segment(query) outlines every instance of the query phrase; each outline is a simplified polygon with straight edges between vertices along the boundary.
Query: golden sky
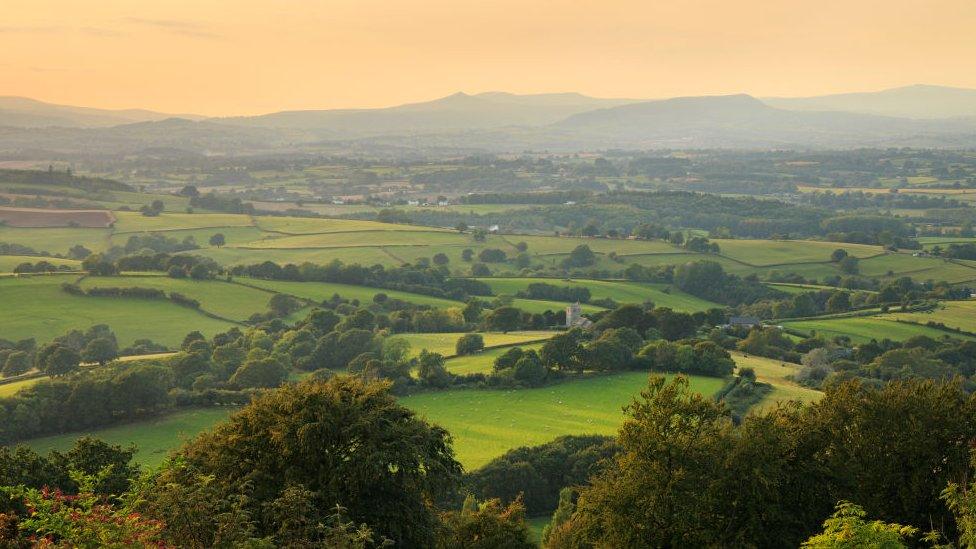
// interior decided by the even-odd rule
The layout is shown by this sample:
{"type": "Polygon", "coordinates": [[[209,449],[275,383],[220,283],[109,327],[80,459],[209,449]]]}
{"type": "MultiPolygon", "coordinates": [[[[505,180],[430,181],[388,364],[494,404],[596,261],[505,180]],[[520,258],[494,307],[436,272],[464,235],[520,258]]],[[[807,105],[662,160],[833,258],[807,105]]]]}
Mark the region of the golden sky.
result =
{"type": "Polygon", "coordinates": [[[474,92],[501,90],[522,93],[577,91],[595,96],[644,98],[745,92],[755,95],[802,95],[873,90],[919,82],[976,88],[976,0],[275,0],[0,0],[0,95],[22,95],[53,102],[107,108],[141,107],[164,111],[224,115],[307,108],[376,107],[430,99],[459,91],[474,92]]]}

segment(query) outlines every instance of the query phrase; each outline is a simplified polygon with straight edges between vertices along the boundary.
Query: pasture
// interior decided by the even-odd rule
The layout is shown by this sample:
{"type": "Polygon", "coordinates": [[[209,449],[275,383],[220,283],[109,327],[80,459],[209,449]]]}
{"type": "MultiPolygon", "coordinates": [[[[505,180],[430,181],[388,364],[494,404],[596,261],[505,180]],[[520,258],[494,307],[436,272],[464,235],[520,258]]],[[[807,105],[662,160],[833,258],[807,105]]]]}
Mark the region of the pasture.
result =
{"type": "Polygon", "coordinates": [[[848,336],[855,343],[863,343],[873,339],[880,341],[884,339],[903,340],[919,335],[923,335],[937,339],[947,336],[957,337],[963,339],[976,340],[974,337],[955,334],[929,327],[897,322],[877,316],[864,316],[781,322],[784,327],[810,334],[815,332],[828,338],[839,336],[848,336]]]}
{"type": "MultiPolygon", "coordinates": [[[[453,435],[457,457],[467,470],[475,469],[512,448],[542,444],[562,435],[575,434],[615,434],[625,417],[621,409],[648,384],[647,372],[628,372],[571,381],[535,389],[501,390],[465,389],[423,393],[402,398],[401,402],[429,421],[445,428],[453,435]]],[[[691,376],[691,389],[706,395],[714,394],[722,387],[724,379],[691,376]]]]}
{"type": "Polygon", "coordinates": [[[803,240],[733,240],[717,239],[713,241],[720,246],[720,254],[737,261],[755,266],[767,266],[814,262],[829,262],[831,253],[838,248],[845,249],[851,256],[862,258],[884,253],[880,246],[803,240]]]}
{"type": "Polygon", "coordinates": [[[210,408],[186,409],[156,418],[89,431],[38,438],[25,442],[36,451],[43,454],[54,450],[66,452],[73,446],[77,438],[88,435],[97,437],[106,442],[123,446],[135,445],[137,450],[134,456],[134,461],[146,467],[157,467],[173,451],[186,441],[211,428],[216,424],[226,419],[237,408],[231,407],[214,407],[210,408]]]}
{"type": "Polygon", "coordinates": [[[464,307],[463,303],[451,300],[407,292],[362,286],[334,283],[282,281],[245,278],[236,278],[239,285],[252,286],[274,292],[283,293],[317,302],[321,302],[329,299],[336,295],[346,299],[357,300],[361,303],[366,304],[371,303],[375,295],[382,293],[391,298],[421,305],[426,305],[437,308],[464,307]]]}
{"type": "Polygon", "coordinates": [[[107,324],[115,332],[122,347],[128,346],[136,339],[147,338],[172,348],[177,346],[188,332],[198,330],[208,336],[230,329],[234,324],[208,317],[200,312],[163,300],[104,297],[89,297],[70,295],[61,289],[62,282],[73,282],[78,275],[45,275],[41,276],[0,278],[0,301],[4,307],[4,313],[0,318],[0,331],[4,338],[14,340],[33,337],[40,343],[48,342],[72,329],[84,330],[95,324],[107,324]]]}
{"type": "Polygon", "coordinates": [[[533,283],[543,283],[564,287],[584,287],[590,291],[592,299],[610,298],[620,303],[641,303],[650,301],[659,307],[668,307],[676,311],[691,312],[706,310],[720,305],[701,299],[664,284],[654,284],[620,281],[577,279],[508,278],[482,278],[478,279],[488,284],[496,295],[515,295],[533,283]]]}
{"type": "Polygon", "coordinates": [[[42,377],[33,377],[35,378],[24,379],[16,381],[0,384],[0,398],[12,396],[21,390],[32,386],[42,379],[45,379],[42,377]]]}
{"type": "Polygon", "coordinates": [[[768,383],[773,386],[773,391],[756,405],[760,410],[787,401],[798,401],[804,403],[813,402],[822,397],[822,392],[801,386],[788,378],[799,370],[800,365],[733,351],[732,355],[738,369],[748,367],[754,369],[758,381],[768,383]]]}
{"type": "MultiPolygon", "coordinates": [[[[504,347],[498,347],[485,350],[481,352],[469,355],[453,357],[447,360],[445,365],[449,372],[458,375],[463,375],[475,373],[481,373],[486,374],[491,372],[493,368],[494,362],[497,358],[509,350],[512,346],[511,345],[504,347]]],[[[518,346],[525,350],[533,349],[538,351],[542,346],[542,343],[531,343],[518,346]]]]}
{"type": "MultiPolygon", "coordinates": [[[[162,290],[168,294],[175,292],[196,300],[200,302],[202,310],[235,321],[244,321],[256,313],[265,313],[268,309],[268,303],[273,293],[220,280],[206,280],[176,279],[165,276],[140,276],[87,277],[79,285],[84,289],[100,287],[138,287],[162,290]]],[[[117,298],[94,297],[87,299],[100,300],[117,298]]]]}
{"type": "Polygon", "coordinates": [[[891,313],[879,315],[878,318],[889,320],[899,320],[925,324],[929,322],[941,323],[950,328],[958,329],[972,333],[976,333],[976,300],[968,300],[966,301],[953,301],[941,302],[933,311],[923,311],[907,313],[891,313]]]}
{"type": "MultiPolygon", "coordinates": [[[[423,349],[446,356],[454,356],[457,339],[466,334],[462,333],[413,333],[411,334],[398,334],[391,337],[403,339],[410,343],[412,356],[418,355],[423,349]]],[[[481,332],[486,348],[504,346],[508,346],[548,339],[559,332],[543,331],[517,331],[508,333],[492,332],[481,332]]]]}

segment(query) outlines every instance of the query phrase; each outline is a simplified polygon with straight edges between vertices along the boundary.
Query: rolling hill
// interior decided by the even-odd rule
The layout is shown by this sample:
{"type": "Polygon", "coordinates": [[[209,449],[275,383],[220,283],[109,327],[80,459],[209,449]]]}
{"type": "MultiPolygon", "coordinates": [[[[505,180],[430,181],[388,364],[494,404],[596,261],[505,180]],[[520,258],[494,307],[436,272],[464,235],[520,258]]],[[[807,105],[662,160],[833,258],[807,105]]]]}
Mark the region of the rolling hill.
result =
{"type": "Polygon", "coordinates": [[[613,148],[648,149],[671,148],[820,148],[897,147],[962,148],[976,146],[976,116],[933,118],[941,114],[970,114],[970,95],[976,91],[913,86],[905,91],[892,90],[869,97],[837,97],[764,101],[748,95],[682,97],[653,101],[594,98],[572,93],[523,95],[495,92],[472,95],[460,93],[435,100],[379,109],[285,111],[258,116],[196,120],[180,118],[153,119],[104,127],[106,119],[68,127],[3,127],[3,110],[0,102],[0,152],[38,151],[97,154],[140,153],[164,150],[174,153],[199,155],[310,151],[381,151],[430,150],[510,152],[528,150],[574,151],[613,148]]]}
{"type": "Polygon", "coordinates": [[[202,119],[202,116],[187,114],[166,114],[143,109],[134,109],[114,110],[54,104],[23,97],[9,96],[1,96],[0,101],[0,126],[6,126],[26,128],[56,127],[73,128],[84,128],[105,127],[147,121],[157,121],[175,117],[196,120],[202,119]]]}
{"type": "Polygon", "coordinates": [[[959,117],[976,117],[976,90],[970,89],[928,85],[911,85],[874,92],[848,93],[796,98],[776,97],[762,99],[766,104],[778,108],[801,111],[840,111],[909,118],[928,119],[959,117]]]}
{"type": "Polygon", "coordinates": [[[251,127],[310,130],[325,134],[352,136],[358,135],[407,134],[492,128],[508,126],[539,126],[554,123],[568,116],[596,108],[620,105],[635,101],[624,99],[600,99],[573,93],[519,95],[501,92],[493,92],[471,95],[459,92],[436,100],[378,109],[313,110],[277,112],[259,116],[226,118],[219,121],[240,126],[251,127]]]}

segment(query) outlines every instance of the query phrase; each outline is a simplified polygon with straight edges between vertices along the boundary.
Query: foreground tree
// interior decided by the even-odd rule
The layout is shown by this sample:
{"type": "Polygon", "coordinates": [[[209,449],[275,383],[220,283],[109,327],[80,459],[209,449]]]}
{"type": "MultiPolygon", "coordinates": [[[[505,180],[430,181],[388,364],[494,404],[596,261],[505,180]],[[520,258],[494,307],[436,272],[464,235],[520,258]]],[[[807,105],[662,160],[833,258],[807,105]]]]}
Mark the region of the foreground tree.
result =
{"type": "Polygon", "coordinates": [[[778,409],[765,416],[748,416],[740,428],[734,428],[728,410],[720,403],[691,391],[686,377],[678,376],[672,382],[653,376],[647,389],[626,409],[630,417],[621,429],[618,440],[621,450],[606,470],[591,478],[590,485],[582,489],[572,519],[552,527],[553,546],[644,547],[778,547],[800,544],[831,509],[823,487],[824,473],[815,461],[809,438],[794,429],[798,412],[792,408],[778,409]]]}
{"type": "Polygon", "coordinates": [[[837,506],[836,512],[824,522],[824,531],[804,542],[802,547],[813,549],[856,549],[860,548],[893,549],[907,547],[905,541],[917,532],[916,528],[904,526],[899,524],[865,520],[866,514],[862,508],[849,502],[841,502],[837,506]]]}
{"type": "Polygon", "coordinates": [[[436,540],[438,516],[431,503],[440,500],[456,487],[461,469],[454,457],[447,431],[428,424],[397,403],[386,382],[368,383],[341,375],[325,381],[310,381],[263,394],[211,433],[201,435],[181,450],[177,458],[140,492],[148,511],[164,520],[176,544],[211,546],[221,531],[222,513],[231,513],[239,523],[252,525],[255,535],[281,537],[290,525],[273,511],[282,507],[280,498],[294,498],[296,489],[307,495],[310,523],[326,522],[324,513],[338,505],[346,506],[349,520],[369,527],[379,536],[388,537],[403,547],[430,547],[436,540]]]}
{"type": "Polygon", "coordinates": [[[537,546],[524,520],[525,509],[520,499],[504,507],[498,499],[489,500],[479,505],[470,497],[459,512],[449,512],[442,515],[444,526],[437,547],[444,549],[493,549],[497,548],[516,549],[533,549],[537,546]]]}

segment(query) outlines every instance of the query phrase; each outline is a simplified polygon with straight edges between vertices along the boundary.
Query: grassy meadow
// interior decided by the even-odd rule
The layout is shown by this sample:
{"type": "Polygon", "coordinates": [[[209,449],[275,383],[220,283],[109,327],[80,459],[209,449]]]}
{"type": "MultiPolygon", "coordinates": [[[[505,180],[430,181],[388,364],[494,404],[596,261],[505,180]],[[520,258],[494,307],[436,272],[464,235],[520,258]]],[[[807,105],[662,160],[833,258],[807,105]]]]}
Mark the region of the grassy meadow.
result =
{"type": "Polygon", "coordinates": [[[376,294],[382,293],[392,298],[421,305],[426,305],[437,308],[464,307],[463,303],[457,301],[401,291],[334,283],[282,281],[243,278],[235,279],[242,285],[252,286],[279,293],[283,293],[318,302],[328,300],[337,294],[344,299],[358,300],[362,303],[371,303],[376,294]]]}
{"type": "Polygon", "coordinates": [[[950,328],[959,329],[967,332],[976,333],[976,300],[969,300],[965,301],[955,301],[941,302],[934,310],[908,313],[890,313],[878,316],[887,320],[898,320],[923,324],[930,322],[942,323],[950,328]]]}
{"type": "Polygon", "coordinates": [[[769,383],[774,390],[756,405],[760,409],[767,408],[786,401],[797,401],[805,403],[816,401],[822,396],[822,392],[809,388],[803,387],[788,378],[799,370],[800,365],[747,354],[739,352],[732,352],[733,358],[738,368],[748,367],[754,369],[758,381],[769,383]]]}
{"type": "Polygon", "coordinates": [[[214,407],[212,408],[186,409],[152,419],[114,426],[87,432],[73,433],[39,438],[26,442],[30,447],[42,454],[52,450],[67,451],[73,446],[76,439],[88,435],[97,437],[108,443],[124,446],[135,445],[137,450],[133,461],[147,467],[155,467],[162,463],[169,453],[183,443],[227,418],[236,409],[232,407],[214,407]]]}
{"type": "MultiPolygon", "coordinates": [[[[479,467],[509,450],[521,446],[539,445],[559,436],[571,434],[615,434],[625,417],[621,409],[641,390],[647,386],[648,374],[644,372],[629,372],[571,381],[534,389],[504,390],[462,389],[418,394],[402,398],[401,402],[429,421],[447,429],[454,436],[454,447],[460,462],[469,470],[479,467]]],[[[692,389],[706,395],[715,394],[724,383],[724,379],[692,376],[692,389]]]]}
{"type": "Polygon", "coordinates": [[[800,331],[806,333],[815,333],[831,338],[838,336],[849,336],[854,343],[863,343],[873,339],[880,341],[884,339],[903,340],[919,335],[925,335],[936,339],[947,336],[976,340],[974,337],[954,334],[945,331],[923,326],[897,322],[887,319],[882,316],[867,316],[863,317],[849,317],[792,321],[785,321],[781,324],[786,328],[800,331]]]}
{"type": "MultiPolygon", "coordinates": [[[[161,275],[157,276],[139,276],[86,277],[79,285],[84,289],[103,287],[141,287],[161,290],[167,293],[175,292],[199,301],[203,310],[234,321],[246,321],[252,314],[267,312],[268,303],[273,294],[265,291],[219,280],[206,280],[176,279],[161,275]]],[[[117,298],[97,298],[88,299],[104,300],[117,298]]]]}
{"type": "Polygon", "coordinates": [[[172,348],[177,346],[188,332],[198,330],[207,335],[212,335],[234,327],[232,323],[208,317],[200,312],[163,300],[88,297],[71,295],[61,289],[61,283],[76,281],[78,275],[44,275],[40,276],[0,278],[0,303],[3,303],[4,314],[0,316],[0,332],[4,338],[14,340],[33,337],[40,342],[49,341],[72,329],[84,330],[95,324],[107,324],[117,335],[121,347],[129,345],[136,339],[147,338],[172,348]]]}
{"type": "MultiPolygon", "coordinates": [[[[457,340],[465,334],[461,333],[415,333],[413,334],[398,334],[392,337],[403,339],[411,344],[411,355],[417,355],[423,349],[446,356],[454,355],[457,340]]],[[[481,332],[486,348],[504,346],[508,346],[548,339],[558,332],[549,331],[517,331],[508,333],[492,332],[481,332]]]]}
{"type": "MultiPolygon", "coordinates": [[[[458,375],[463,375],[477,373],[489,374],[493,368],[494,362],[497,358],[508,351],[512,346],[491,348],[474,354],[451,358],[446,361],[446,367],[449,372],[458,375]]],[[[526,350],[532,349],[537,351],[542,347],[543,343],[531,343],[518,346],[526,350]]]]}
{"type": "Polygon", "coordinates": [[[585,287],[590,291],[592,300],[609,298],[621,303],[641,303],[650,301],[659,307],[669,307],[676,311],[691,312],[706,310],[720,305],[701,299],[664,284],[653,284],[632,282],[580,279],[546,279],[521,277],[523,278],[482,278],[478,279],[490,286],[496,295],[515,295],[533,283],[543,283],[565,287],[585,287]]]}

